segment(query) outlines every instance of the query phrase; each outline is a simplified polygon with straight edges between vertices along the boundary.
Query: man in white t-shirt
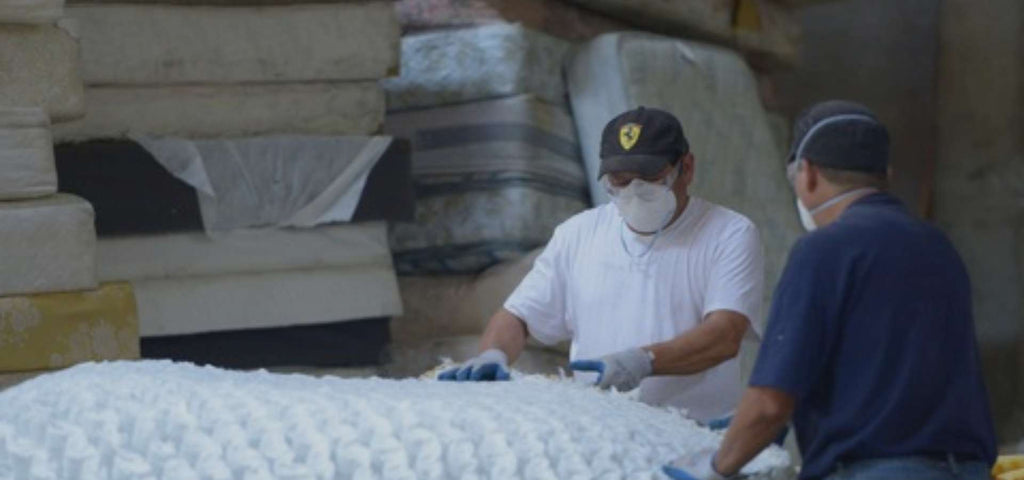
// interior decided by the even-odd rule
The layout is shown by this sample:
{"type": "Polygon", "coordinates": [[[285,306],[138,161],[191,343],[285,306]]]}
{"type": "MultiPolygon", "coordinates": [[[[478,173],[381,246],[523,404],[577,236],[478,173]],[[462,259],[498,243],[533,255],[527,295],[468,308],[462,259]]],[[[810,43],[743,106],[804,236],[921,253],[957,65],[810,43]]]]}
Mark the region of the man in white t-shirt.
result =
{"type": "Polygon", "coordinates": [[[600,178],[614,201],[581,213],[561,224],[527,276],[491,319],[482,338],[479,356],[439,375],[440,380],[508,380],[508,364],[522,352],[528,335],[547,345],[572,339],[570,368],[576,371],[575,378],[623,391],[639,388],[642,402],[684,408],[699,422],[726,416],[737,406],[742,387],[737,355],[745,335],[760,335],[760,311],[764,277],[763,254],[757,229],[750,220],[733,211],[687,194],[694,175],[694,159],[677,118],[667,112],[642,107],[621,114],[606,125],[602,136],[600,178]]]}

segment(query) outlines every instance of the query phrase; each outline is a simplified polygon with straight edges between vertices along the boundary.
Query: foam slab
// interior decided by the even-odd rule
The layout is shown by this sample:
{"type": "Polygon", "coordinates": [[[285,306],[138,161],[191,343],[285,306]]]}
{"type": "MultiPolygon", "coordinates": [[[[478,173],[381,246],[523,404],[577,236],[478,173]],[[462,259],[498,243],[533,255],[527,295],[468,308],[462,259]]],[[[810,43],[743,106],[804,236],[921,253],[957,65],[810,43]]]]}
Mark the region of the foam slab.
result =
{"type": "Polygon", "coordinates": [[[7,107],[34,107],[43,108],[54,122],[65,121],[81,117],[85,112],[83,86],[79,70],[79,47],[77,39],[70,33],[75,27],[73,22],[61,22],[59,26],[51,25],[32,26],[28,25],[0,24],[0,105],[7,107]]]}
{"type": "Polygon", "coordinates": [[[98,289],[80,292],[43,294],[0,297],[0,349],[4,353],[0,358],[0,371],[6,372],[61,368],[88,361],[128,359],[139,359],[138,318],[131,284],[123,283],[102,284],[98,289]]]}
{"type": "Polygon", "coordinates": [[[132,280],[251,273],[287,270],[348,267],[369,264],[378,265],[387,264],[390,260],[385,222],[325,226],[312,229],[277,229],[235,230],[211,237],[201,233],[186,233],[106,238],[100,240],[97,249],[97,267],[100,280],[132,280]]]}
{"type": "Polygon", "coordinates": [[[565,92],[560,69],[570,47],[570,43],[512,24],[497,24],[478,27],[409,35],[402,39],[402,57],[401,75],[384,81],[389,110],[400,110],[415,107],[437,106],[528,93],[550,102],[561,104],[565,102],[565,92]]]}
{"type": "Polygon", "coordinates": [[[99,4],[69,6],[66,14],[80,23],[83,79],[89,85],[213,84],[244,82],[347,81],[380,79],[395,71],[398,65],[399,33],[392,3],[388,1],[252,7],[199,7],[164,5],[99,4]]]}
{"type": "Polygon", "coordinates": [[[0,108],[0,167],[0,200],[24,199],[50,195],[57,191],[57,180],[54,162],[54,154],[49,119],[44,111],[34,108],[12,109],[0,108]]]}
{"type": "Polygon", "coordinates": [[[158,336],[316,324],[352,319],[386,317],[402,313],[395,274],[389,261],[370,265],[334,269],[328,268],[204,277],[178,277],[167,279],[151,279],[134,281],[140,317],[140,333],[144,336],[158,336]]]}
{"type": "MultiPolygon", "coordinates": [[[[180,363],[148,362],[89,364],[29,380],[0,393],[0,432],[0,467],[12,471],[14,478],[30,478],[29,470],[54,472],[53,478],[147,478],[163,471],[162,478],[234,478],[233,471],[248,479],[346,478],[447,479],[660,479],[662,466],[676,458],[717,448],[722,437],[684,417],[680,412],[647,406],[620,394],[603,392],[572,382],[519,376],[508,382],[440,382],[429,380],[346,379],[223,370],[180,363]]],[[[741,473],[757,478],[792,478],[788,455],[774,445],[756,457],[741,473]]]]}
{"type": "Polygon", "coordinates": [[[384,96],[376,82],[355,82],[351,83],[316,83],[265,85],[147,87],[90,87],[85,91],[90,108],[84,119],[54,127],[55,141],[76,141],[100,138],[118,138],[133,135],[172,136],[188,138],[208,138],[250,136],[273,133],[318,134],[337,135],[374,133],[379,129],[384,113],[384,96]]]}
{"type": "Polygon", "coordinates": [[[62,15],[65,0],[0,0],[0,23],[15,24],[44,24],[51,23],[59,19],[62,15]]]}
{"type": "Polygon", "coordinates": [[[87,289],[95,288],[95,231],[93,225],[93,210],[88,203],[77,197],[62,194],[42,199],[6,202],[0,202],[0,253],[0,273],[0,296],[18,294],[87,289]]]}
{"type": "MultiPolygon", "coordinates": [[[[674,114],[681,122],[696,160],[696,177],[690,189],[691,193],[744,214],[757,225],[765,248],[767,279],[777,279],[789,248],[800,232],[791,189],[784,175],[785,161],[760,100],[755,76],[739,55],[723,48],[648,34],[622,33],[604,35],[585,45],[567,66],[568,83],[592,196],[595,203],[608,202],[607,193],[598,182],[600,136],[605,124],[617,114],[639,105],[664,109],[674,114]]],[[[768,304],[774,282],[766,290],[768,304]]]]}

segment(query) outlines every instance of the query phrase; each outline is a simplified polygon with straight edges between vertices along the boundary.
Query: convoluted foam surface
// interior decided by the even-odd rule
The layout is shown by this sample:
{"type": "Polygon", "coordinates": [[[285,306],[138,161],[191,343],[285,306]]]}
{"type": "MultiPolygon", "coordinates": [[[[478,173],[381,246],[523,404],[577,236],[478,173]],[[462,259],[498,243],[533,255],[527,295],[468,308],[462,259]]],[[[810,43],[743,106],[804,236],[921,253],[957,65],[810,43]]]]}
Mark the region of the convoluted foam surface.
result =
{"type": "MultiPolygon", "coordinates": [[[[661,479],[660,465],[690,450],[718,444],[720,437],[700,427],[675,412],[651,408],[618,394],[603,394],[581,385],[529,377],[507,382],[469,384],[414,380],[346,379],[236,372],[165,362],[85,364],[60,373],[43,376],[0,393],[0,478],[125,479],[446,479],[661,479]]],[[[750,464],[754,473],[785,467],[789,460],[782,450],[772,449],[750,464]]]]}

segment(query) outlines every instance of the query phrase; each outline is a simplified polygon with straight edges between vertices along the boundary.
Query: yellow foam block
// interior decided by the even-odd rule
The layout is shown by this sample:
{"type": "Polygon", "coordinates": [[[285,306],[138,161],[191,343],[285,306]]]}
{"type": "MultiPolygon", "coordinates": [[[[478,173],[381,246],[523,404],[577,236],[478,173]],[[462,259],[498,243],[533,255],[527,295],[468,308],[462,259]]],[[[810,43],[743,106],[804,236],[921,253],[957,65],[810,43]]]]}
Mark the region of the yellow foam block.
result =
{"type": "Polygon", "coordinates": [[[0,372],[24,371],[61,368],[85,361],[140,358],[138,318],[133,290],[129,283],[110,283],[89,291],[0,297],[0,372]]]}
{"type": "MultiPolygon", "coordinates": [[[[992,469],[991,474],[992,476],[1004,480],[999,476],[1005,473],[1013,472],[1024,469],[1024,454],[1020,454],[1018,455],[1003,455],[998,457],[996,462],[992,469]]],[[[1019,477],[1012,477],[1015,478],[1024,478],[1024,476],[1019,477]]]]}
{"type": "Polygon", "coordinates": [[[1024,480],[1024,469],[1015,469],[1017,470],[1008,471],[996,476],[996,480],[1024,480]]]}

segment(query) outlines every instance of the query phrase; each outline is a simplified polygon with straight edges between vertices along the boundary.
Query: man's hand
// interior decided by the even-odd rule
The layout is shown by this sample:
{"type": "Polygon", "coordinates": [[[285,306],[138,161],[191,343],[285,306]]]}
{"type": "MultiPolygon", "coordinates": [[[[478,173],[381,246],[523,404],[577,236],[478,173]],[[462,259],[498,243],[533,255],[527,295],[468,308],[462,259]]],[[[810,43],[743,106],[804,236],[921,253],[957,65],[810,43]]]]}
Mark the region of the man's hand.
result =
{"type": "Polygon", "coordinates": [[[475,357],[465,362],[458,367],[447,370],[438,375],[438,380],[447,381],[497,381],[510,380],[510,376],[506,354],[498,349],[488,349],[475,357]]]}
{"type": "Polygon", "coordinates": [[[716,453],[714,450],[704,450],[694,454],[682,457],[663,467],[663,472],[670,478],[674,480],[729,480],[741,478],[738,474],[736,475],[726,476],[718,472],[714,465],[714,461],[716,453]]]}
{"type": "Polygon", "coordinates": [[[638,387],[643,379],[652,374],[652,361],[650,353],[640,348],[636,348],[594,359],[587,359],[574,361],[569,364],[570,369],[578,371],[597,371],[599,375],[595,385],[603,389],[614,388],[623,392],[632,390],[638,387]]]}

